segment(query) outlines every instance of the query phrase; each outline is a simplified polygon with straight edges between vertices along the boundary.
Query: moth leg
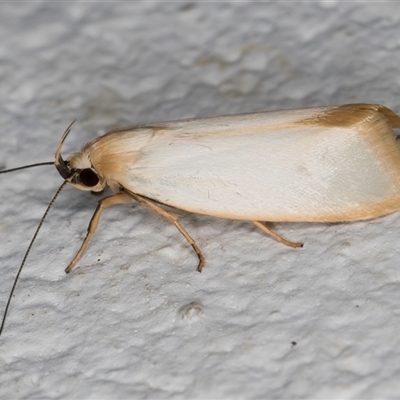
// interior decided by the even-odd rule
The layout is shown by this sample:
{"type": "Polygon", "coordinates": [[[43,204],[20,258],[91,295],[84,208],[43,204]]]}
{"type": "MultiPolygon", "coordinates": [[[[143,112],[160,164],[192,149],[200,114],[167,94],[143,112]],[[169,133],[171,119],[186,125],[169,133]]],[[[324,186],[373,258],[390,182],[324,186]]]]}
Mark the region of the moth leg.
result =
{"type": "Polygon", "coordinates": [[[88,227],[87,233],[83,241],[79,250],[73,259],[65,270],[66,273],[68,273],[72,270],[83,254],[88,244],[91,237],[95,232],[97,228],[100,218],[103,209],[107,208],[113,205],[128,203],[132,203],[133,201],[132,197],[125,193],[120,193],[102,199],[99,201],[96,209],[92,217],[88,227]]]}
{"type": "Polygon", "coordinates": [[[124,189],[132,198],[146,207],[150,210],[162,217],[174,225],[190,244],[196,253],[199,259],[199,263],[197,267],[197,271],[201,272],[205,262],[205,260],[200,249],[197,245],[195,241],[188,233],[178,221],[179,216],[172,212],[166,210],[156,204],[148,199],[132,192],[128,191],[124,189]]]}
{"type": "Polygon", "coordinates": [[[296,248],[299,247],[303,247],[303,243],[299,242],[292,242],[287,240],[280,236],[276,233],[271,230],[262,223],[259,221],[251,221],[254,225],[270,236],[277,241],[286,245],[290,247],[296,248]]]}

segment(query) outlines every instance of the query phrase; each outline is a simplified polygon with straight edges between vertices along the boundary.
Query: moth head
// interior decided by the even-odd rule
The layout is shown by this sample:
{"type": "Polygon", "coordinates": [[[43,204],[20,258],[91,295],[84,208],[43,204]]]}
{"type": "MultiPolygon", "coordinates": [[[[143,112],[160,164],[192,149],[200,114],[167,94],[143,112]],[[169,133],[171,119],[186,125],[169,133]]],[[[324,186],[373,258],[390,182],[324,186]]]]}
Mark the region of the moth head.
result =
{"type": "Polygon", "coordinates": [[[66,160],[63,159],[61,155],[61,151],[63,144],[71,129],[72,125],[75,121],[74,120],[64,133],[60,140],[55,153],[55,166],[62,177],[73,186],[80,190],[89,191],[96,193],[103,191],[106,186],[106,181],[93,167],[90,160],[89,153],[84,147],[82,151],[78,153],[74,153],[66,160]]]}

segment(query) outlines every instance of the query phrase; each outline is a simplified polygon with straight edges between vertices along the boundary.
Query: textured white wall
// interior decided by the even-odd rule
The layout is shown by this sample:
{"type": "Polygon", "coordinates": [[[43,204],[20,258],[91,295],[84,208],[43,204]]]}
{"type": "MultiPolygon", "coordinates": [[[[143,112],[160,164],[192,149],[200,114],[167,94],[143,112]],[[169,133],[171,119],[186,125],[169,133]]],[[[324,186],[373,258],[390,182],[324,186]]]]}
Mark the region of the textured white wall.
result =
{"type": "MultiPolygon", "coordinates": [[[[75,271],[67,277],[63,271],[82,240],[97,198],[68,188],[61,194],[43,227],[18,284],[0,344],[0,398],[106,399],[121,398],[396,398],[400,392],[400,289],[399,239],[400,213],[368,222],[335,225],[277,224],[274,228],[287,238],[306,242],[302,250],[290,250],[258,232],[251,224],[187,215],[181,221],[204,251],[207,263],[202,274],[195,273],[197,258],[176,229],[137,205],[106,210],[96,236],[75,271]]],[[[0,76],[1,128],[0,165],[8,167],[52,159],[60,134],[73,119],[78,119],[64,149],[65,155],[115,126],[198,116],[356,102],[380,102],[399,112],[400,5],[395,3],[138,3],[13,3],[0,5],[0,76]]],[[[3,310],[19,263],[43,211],[61,181],[54,167],[44,167],[1,177],[0,240],[1,269],[0,306],[3,310]]]]}

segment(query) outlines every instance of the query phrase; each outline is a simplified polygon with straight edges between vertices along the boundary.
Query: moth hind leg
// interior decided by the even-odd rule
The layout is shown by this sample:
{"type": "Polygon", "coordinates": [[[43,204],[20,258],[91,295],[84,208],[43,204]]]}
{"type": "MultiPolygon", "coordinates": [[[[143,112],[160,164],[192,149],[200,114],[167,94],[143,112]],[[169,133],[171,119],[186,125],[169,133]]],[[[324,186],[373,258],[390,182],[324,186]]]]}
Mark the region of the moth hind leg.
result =
{"type": "Polygon", "coordinates": [[[270,236],[277,241],[287,246],[295,248],[302,247],[303,247],[303,243],[299,242],[293,242],[286,239],[282,237],[264,225],[262,222],[258,221],[251,221],[254,225],[260,229],[265,233],[270,236]]]}

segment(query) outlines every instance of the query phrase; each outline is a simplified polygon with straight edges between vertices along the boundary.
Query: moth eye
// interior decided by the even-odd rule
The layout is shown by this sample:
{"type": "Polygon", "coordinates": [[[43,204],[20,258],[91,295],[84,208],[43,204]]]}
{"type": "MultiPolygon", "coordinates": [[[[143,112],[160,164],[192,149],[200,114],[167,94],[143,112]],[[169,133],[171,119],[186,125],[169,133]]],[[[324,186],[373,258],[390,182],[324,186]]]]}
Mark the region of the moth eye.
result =
{"type": "Polygon", "coordinates": [[[79,173],[79,179],[82,184],[88,187],[92,187],[97,185],[99,182],[99,178],[95,172],[91,169],[87,168],[82,170],[79,173]]]}

